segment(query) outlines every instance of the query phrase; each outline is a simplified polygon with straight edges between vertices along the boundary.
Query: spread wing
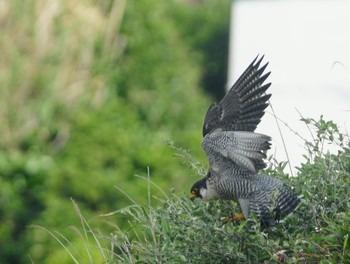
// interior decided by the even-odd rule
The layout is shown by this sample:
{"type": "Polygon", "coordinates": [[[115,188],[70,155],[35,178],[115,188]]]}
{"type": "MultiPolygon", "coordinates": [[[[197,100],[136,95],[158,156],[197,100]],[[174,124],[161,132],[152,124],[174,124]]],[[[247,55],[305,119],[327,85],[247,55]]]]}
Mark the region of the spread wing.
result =
{"type": "Polygon", "coordinates": [[[271,83],[263,84],[271,72],[264,74],[263,73],[269,63],[267,63],[261,67],[260,66],[263,56],[257,61],[258,57],[256,57],[224,97],[219,104],[212,104],[207,111],[203,126],[203,138],[202,146],[205,151],[212,169],[220,171],[220,163],[226,159],[245,169],[255,173],[266,166],[263,159],[267,156],[262,152],[270,148],[270,137],[253,132],[260,122],[268,103],[267,102],[271,95],[265,93],[271,83]]]}
{"type": "Polygon", "coordinates": [[[267,102],[271,95],[271,94],[264,95],[265,92],[272,83],[263,84],[266,79],[270,74],[270,72],[263,75],[263,73],[268,64],[267,62],[263,67],[259,67],[264,56],[262,56],[257,62],[258,56],[257,56],[235,83],[219,104],[212,104],[207,111],[203,126],[203,137],[209,133],[216,131],[254,131],[261,120],[261,118],[264,114],[264,110],[268,106],[267,102]]]}

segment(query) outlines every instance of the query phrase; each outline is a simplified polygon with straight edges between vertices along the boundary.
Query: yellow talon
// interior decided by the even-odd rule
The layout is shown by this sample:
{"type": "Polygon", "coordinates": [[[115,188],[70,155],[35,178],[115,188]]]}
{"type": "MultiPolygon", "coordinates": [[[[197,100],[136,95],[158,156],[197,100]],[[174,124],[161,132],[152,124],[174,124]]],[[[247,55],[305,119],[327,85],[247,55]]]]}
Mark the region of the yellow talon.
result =
{"type": "Polygon", "coordinates": [[[238,214],[236,214],[231,217],[225,217],[221,218],[222,221],[227,222],[232,222],[245,219],[244,214],[242,213],[238,214]]]}

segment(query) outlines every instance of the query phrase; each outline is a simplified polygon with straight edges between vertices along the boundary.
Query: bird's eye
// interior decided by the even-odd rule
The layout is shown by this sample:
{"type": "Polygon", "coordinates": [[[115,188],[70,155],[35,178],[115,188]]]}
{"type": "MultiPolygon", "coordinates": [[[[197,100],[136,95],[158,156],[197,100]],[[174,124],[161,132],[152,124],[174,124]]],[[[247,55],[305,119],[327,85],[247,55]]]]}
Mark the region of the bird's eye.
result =
{"type": "Polygon", "coordinates": [[[196,194],[198,191],[198,189],[196,188],[194,188],[191,193],[194,194],[196,194]]]}

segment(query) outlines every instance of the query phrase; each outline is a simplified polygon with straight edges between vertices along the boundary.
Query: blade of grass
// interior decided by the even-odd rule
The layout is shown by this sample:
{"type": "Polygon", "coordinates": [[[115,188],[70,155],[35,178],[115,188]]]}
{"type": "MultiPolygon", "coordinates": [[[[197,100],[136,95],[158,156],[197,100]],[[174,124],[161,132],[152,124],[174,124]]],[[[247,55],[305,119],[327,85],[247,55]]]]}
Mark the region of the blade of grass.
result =
{"type": "MultiPolygon", "coordinates": [[[[57,236],[47,229],[41,226],[37,225],[30,225],[30,227],[35,228],[41,229],[42,230],[46,232],[58,242],[65,250],[74,262],[74,263],[79,264],[78,260],[77,260],[71,252],[65,245],[57,236]]],[[[64,240],[68,241],[67,239],[64,240]]],[[[63,237],[63,235],[60,236],[63,237]]]]}
{"type": "Polygon", "coordinates": [[[91,252],[91,249],[89,241],[88,231],[89,231],[98,247],[102,257],[104,258],[102,259],[106,259],[106,257],[103,250],[99,240],[93,231],[91,227],[83,216],[81,212],[79,207],[75,201],[71,198],[74,208],[78,215],[81,221],[81,223],[83,227],[85,238],[85,242],[88,255],[90,259],[91,263],[93,263],[93,259],[90,252],[91,252]],[[86,228],[87,226],[88,230],[86,228]]]}

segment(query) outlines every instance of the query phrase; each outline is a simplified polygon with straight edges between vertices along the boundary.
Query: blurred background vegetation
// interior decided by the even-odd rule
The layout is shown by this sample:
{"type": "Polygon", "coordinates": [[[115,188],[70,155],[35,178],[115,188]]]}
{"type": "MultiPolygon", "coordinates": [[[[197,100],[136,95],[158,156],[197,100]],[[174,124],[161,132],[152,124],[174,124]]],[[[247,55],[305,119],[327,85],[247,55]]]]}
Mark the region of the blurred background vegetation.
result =
{"type": "MultiPolygon", "coordinates": [[[[174,157],[174,150],[168,147],[168,141],[191,150],[193,155],[205,164],[205,158],[200,147],[202,119],[210,102],[223,96],[226,78],[229,13],[230,0],[170,0],[166,1],[150,0],[129,1],[125,0],[50,0],[0,1],[0,21],[1,25],[0,46],[2,53],[0,57],[0,203],[0,263],[64,263],[63,251],[47,233],[37,228],[28,228],[32,224],[42,225],[52,231],[59,230],[74,242],[73,232],[67,227],[79,224],[80,220],[73,208],[70,198],[75,200],[90,224],[107,233],[109,226],[98,215],[115,210],[129,204],[124,195],[113,186],[118,186],[139,202],[147,203],[147,184],[134,175],[147,176],[148,166],[152,180],[166,191],[175,188],[175,193],[187,192],[197,175],[180,159],[174,157]]],[[[124,226],[127,219],[122,217],[117,217],[108,220],[124,226]]]]}

